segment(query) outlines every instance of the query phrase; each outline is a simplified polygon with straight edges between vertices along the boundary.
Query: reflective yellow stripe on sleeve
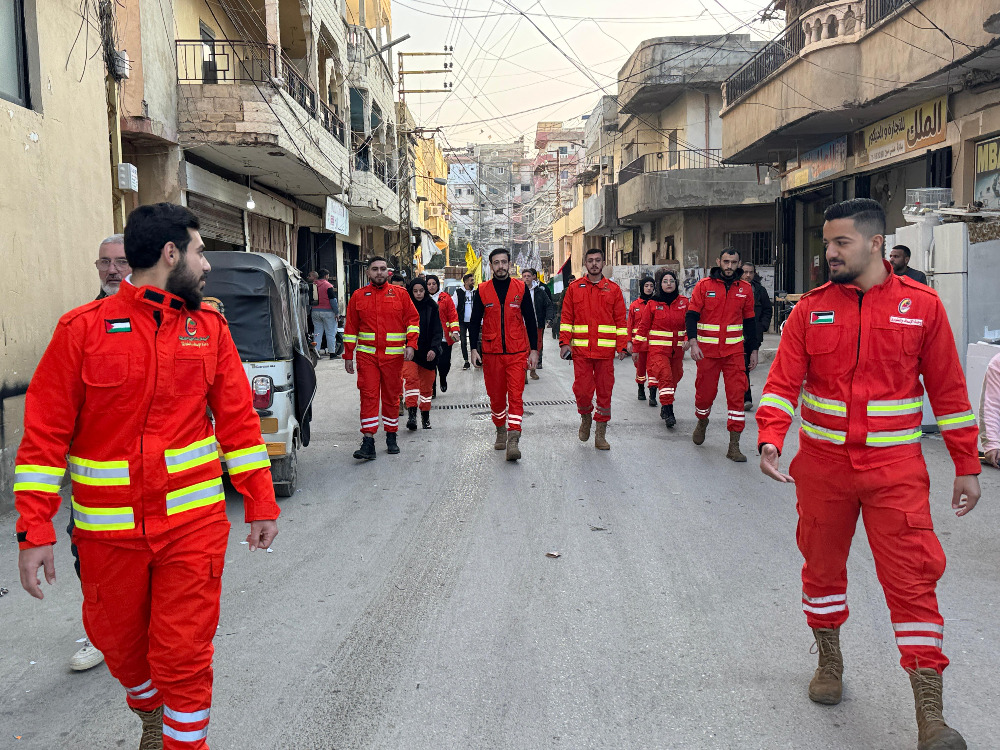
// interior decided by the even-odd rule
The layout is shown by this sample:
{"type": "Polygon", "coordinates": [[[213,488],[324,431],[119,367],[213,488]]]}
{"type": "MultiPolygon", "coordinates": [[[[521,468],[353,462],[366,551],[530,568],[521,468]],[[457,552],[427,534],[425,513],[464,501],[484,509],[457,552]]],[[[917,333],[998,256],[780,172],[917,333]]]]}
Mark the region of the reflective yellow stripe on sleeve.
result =
{"type": "Polygon", "coordinates": [[[15,465],[13,490],[16,492],[21,491],[32,491],[58,493],[62,478],[66,472],[64,468],[39,465],[15,465]]]}
{"type": "Polygon", "coordinates": [[[259,445],[226,453],[224,457],[230,475],[241,473],[259,468],[270,468],[270,463],[265,445],[259,445]]]}
{"type": "Polygon", "coordinates": [[[975,425],[975,418],[972,411],[966,411],[966,412],[944,415],[940,417],[935,417],[940,431],[958,429],[969,426],[975,425]]]}

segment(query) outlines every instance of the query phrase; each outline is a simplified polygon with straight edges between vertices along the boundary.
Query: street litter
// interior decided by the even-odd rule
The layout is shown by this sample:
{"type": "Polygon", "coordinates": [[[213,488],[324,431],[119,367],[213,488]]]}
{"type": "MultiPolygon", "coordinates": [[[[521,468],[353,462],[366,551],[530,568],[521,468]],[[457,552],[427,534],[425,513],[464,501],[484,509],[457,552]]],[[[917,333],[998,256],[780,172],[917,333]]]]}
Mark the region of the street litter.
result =
{"type": "Polygon", "coordinates": [[[272,553],[275,551],[270,547],[266,549],[267,554],[268,553],[272,553]]]}
{"type": "Polygon", "coordinates": [[[0,597],[1,597],[9,593],[8,589],[1,587],[0,588],[0,597]]]}
{"type": "Polygon", "coordinates": [[[240,542],[241,545],[246,545],[249,543],[245,540],[240,542]]]}
{"type": "Polygon", "coordinates": [[[551,558],[559,558],[561,555],[561,553],[557,551],[553,551],[545,553],[545,556],[551,558]]]}

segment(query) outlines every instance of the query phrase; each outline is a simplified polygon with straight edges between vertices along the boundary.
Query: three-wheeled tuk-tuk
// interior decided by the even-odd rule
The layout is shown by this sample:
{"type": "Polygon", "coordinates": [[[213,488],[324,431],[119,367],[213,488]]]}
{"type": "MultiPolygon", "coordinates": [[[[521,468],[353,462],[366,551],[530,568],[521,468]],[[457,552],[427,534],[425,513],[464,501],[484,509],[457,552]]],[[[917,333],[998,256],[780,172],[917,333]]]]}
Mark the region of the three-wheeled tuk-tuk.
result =
{"type": "Polygon", "coordinates": [[[203,292],[208,303],[217,300],[227,321],[252,389],[254,407],[261,418],[261,430],[268,452],[276,495],[286,497],[293,495],[297,479],[297,449],[308,445],[312,402],[316,394],[315,357],[307,338],[308,288],[295,267],[273,254],[236,251],[209,251],[204,254],[212,267],[203,292]]]}

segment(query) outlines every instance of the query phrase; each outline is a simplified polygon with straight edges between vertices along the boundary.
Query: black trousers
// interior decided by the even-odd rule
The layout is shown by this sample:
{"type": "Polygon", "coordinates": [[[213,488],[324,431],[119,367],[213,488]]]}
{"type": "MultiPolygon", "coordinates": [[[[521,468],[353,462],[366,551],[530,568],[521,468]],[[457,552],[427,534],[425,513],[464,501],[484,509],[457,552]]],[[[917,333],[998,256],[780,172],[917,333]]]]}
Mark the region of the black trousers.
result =
{"type": "Polygon", "coordinates": [[[469,323],[459,321],[461,350],[465,364],[469,362],[469,346],[468,341],[470,334],[469,332],[470,328],[469,323]]]}
{"type": "Polygon", "coordinates": [[[751,387],[749,378],[750,374],[749,364],[751,355],[745,351],[744,353],[745,359],[745,363],[747,378],[747,389],[744,398],[744,402],[752,401],[751,387]]]}
{"type": "Polygon", "coordinates": [[[447,345],[447,344],[442,347],[441,355],[437,359],[437,368],[438,373],[441,377],[446,379],[451,369],[452,345],[447,345]]]}

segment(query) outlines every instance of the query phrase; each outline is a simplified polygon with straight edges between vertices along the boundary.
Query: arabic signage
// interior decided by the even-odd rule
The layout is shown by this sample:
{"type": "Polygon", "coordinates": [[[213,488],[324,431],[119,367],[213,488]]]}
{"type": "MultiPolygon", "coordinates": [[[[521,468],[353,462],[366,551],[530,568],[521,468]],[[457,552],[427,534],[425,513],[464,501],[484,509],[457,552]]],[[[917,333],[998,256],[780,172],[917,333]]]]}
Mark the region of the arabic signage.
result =
{"type": "Polygon", "coordinates": [[[328,196],[326,202],[326,207],[324,225],[326,230],[346,236],[350,235],[349,224],[349,213],[347,208],[343,204],[328,196]]]}
{"type": "Polygon", "coordinates": [[[903,154],[918,150],[944,141],[946,137],[947,115],[947,95],[914,107],[882,120],[855,133],[855,166],[873,164],[903,154]]]}
{"type": "Polygon", "coordinates": [[[1000,209],[1000,138],[994,138],[976,144],[976,158],[974,196],[974,200],[982,202],[985,208],[994,209],[1000,209]]]}
{"type": "Polygon", "coordinates": [[[790,190],[828,178],[847,170],[847,137],[845,136],[806,152],[800,157],[801,166],[787,174],[784,179],[783,190],[790,190]]]}

